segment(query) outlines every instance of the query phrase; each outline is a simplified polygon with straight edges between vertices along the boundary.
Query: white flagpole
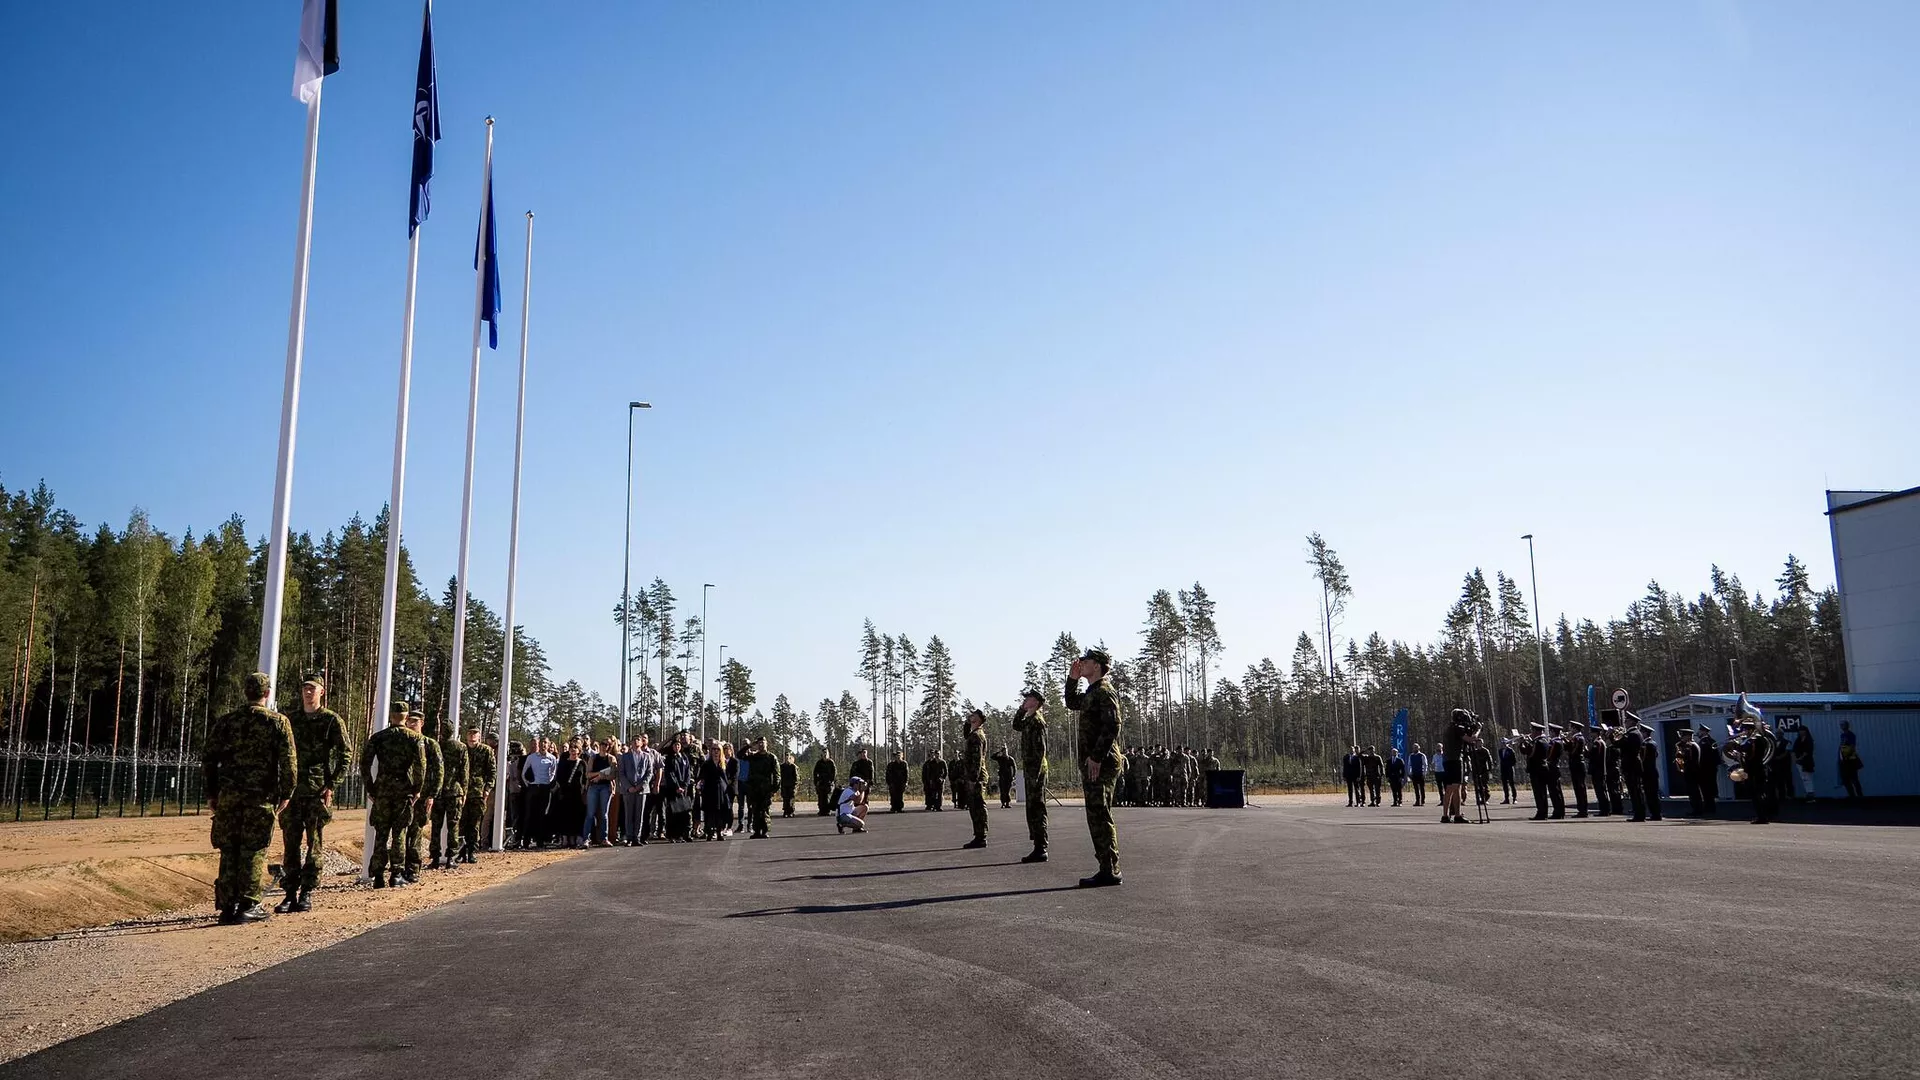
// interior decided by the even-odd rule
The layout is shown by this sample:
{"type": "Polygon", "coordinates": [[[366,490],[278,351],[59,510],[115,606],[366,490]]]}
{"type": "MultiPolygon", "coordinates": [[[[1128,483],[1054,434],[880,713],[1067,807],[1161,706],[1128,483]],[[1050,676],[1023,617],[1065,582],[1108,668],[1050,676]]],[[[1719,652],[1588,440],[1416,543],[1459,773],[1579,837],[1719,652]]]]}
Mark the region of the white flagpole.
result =
{"type": "MultiPolygon", "coordinates": [[[[375,699],[368,732],[376,732],[388,726],[393,672],[399,560],[402,538],[402,513],[409,409],[419,243],[419,226],[411,230],[409,248],[392,477],[386,537],[387,546],[379,634],[375,699]]],[[[368,821],[361,876],[367,876],[374,847],[374,828],[368,821]]]]}
{"type": "Polygon", "coordinates": [[[258,668],[268,676],[271,697],[276,680],[285,584],[292,477],[303,353],[312,211],[314,198],[321,96],[324,80],[315,80],[307,106],[307,127],[300,206],[277,463],[258,668]]]}
{"type": "Polygon", "coordinates": [[[531,275],[531,254],[533,235],[533,211],[526,212],[526,245],[521,326],[520,365],[510,524],[509,557],[504,615],[504,637],[500,703],[497,736],[493,823],[490,851],[501,851],[504,846],[506,779],[506,751],[509,741],[512,692],[515,604],[517,577],[517,548],[524,438],[531,275]]]}
{"type": "Polygon", "coordinates": [[[459,730],[466,628],[467,576],[469,560],[474,465],[477,434],[478,398],[480,384],[482,308],[485,302],[488,265],[485,248],[488,206],[491,181],[491,159],[494,119],[487,116],[485,161],[481,199],[481,219],[476,244],[476,295],[473,321],[469,411],[467,427],[465,473],[458,559],[455,607],[455,624],[450,671],[450,699],[448,707],[448,726],[459,730]]]}

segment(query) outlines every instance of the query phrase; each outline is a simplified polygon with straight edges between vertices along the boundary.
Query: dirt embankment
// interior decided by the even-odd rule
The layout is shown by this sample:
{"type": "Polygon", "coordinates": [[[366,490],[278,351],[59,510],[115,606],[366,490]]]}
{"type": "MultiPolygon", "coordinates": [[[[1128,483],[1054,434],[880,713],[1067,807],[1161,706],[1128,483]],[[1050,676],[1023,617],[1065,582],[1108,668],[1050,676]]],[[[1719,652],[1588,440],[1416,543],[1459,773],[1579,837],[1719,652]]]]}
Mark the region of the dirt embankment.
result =
{"type": "Polygon", "coordinates": [[[89,820],[0,826],[0,1039],[0,1063],[129,1018],[228,981],[580,853],[568,851],[482,854],[478,865],[427,873],[416,887],[378,891],[355,884],[363,844],[364,812],[341,810],[328,830],[327,873],[309,914],[275,916],[263,924],[226,928],[214,924],[211,897],[218,856],[208,849],[208,817],[89,820]]]}

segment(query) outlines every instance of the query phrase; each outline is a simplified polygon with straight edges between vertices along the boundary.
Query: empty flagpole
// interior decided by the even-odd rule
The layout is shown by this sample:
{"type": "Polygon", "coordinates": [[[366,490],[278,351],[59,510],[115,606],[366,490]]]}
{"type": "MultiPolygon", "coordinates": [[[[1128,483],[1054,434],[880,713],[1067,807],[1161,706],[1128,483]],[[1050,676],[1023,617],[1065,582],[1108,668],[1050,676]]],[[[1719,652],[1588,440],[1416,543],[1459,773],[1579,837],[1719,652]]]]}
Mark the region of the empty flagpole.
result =
{"type": "Polygon", "coordinates": [[[509,742],[512,693],[515,603],[517,578],[517,549],[523,452],[528,356],[531,262],[534,214],[529,210],[526,214],[526,247],[523,288],[518,396],[510,520],[509,557],[504,614],[504,636],[499,717],[496,753],[493,824],[490,850],[498,851],[504,848],[506,778],[506,748],[509,742]]]}
{"type": "Polygon", "coordinates": [[[463,677],[469,556],[481,356],[480,326],[487,297],[491,255],[486,245],[491,207],[491,160],[494,118],[485,118],[486,138],[480,224],[476,263],[476,296],[472,330],[472,359],[470,375],[470,397],[466,439],[465,473],[456,581],[455,618],[450,674],[449,727],[459,730],[463,677]]]}
{"type": "Polygon", "coordinates": [[[291,492],[305,326],[312,211],[314,199],[320,110],[324,77],[338,69],[335,14],[331,0],[306,0],[303,6],[295,73],[295,95],[307,106],[307,124],[281,416],[258,668],[268,676],[270,701],[276,679],[285,583],[291,492]]]}

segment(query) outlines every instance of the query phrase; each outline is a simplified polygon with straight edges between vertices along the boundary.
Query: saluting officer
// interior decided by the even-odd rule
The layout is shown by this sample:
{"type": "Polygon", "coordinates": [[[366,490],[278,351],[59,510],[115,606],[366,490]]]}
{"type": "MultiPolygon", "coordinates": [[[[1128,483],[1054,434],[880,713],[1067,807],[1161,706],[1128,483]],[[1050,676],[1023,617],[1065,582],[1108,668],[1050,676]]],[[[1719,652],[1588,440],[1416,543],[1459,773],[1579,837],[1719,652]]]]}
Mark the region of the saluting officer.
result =
{"type": "Polygon", "coordinates": [[[1090,648],[1070,667],[1065,686],[1066,706],[1079,714],[1079,757],[1083,775],[1083,793],[1090,834],[1099,868],[1095,874],[1080,881],[1082,887],[1118,886],[1122,881],[1112,803],[1117,776],[1122,760],[1118,744],[1121,721],[1120,706],[1110,678],[1112,659],[1104,649],[1090,648]],[[1081,678],[1088,680],[1085,692],[1078,688],[1081,678]]]}

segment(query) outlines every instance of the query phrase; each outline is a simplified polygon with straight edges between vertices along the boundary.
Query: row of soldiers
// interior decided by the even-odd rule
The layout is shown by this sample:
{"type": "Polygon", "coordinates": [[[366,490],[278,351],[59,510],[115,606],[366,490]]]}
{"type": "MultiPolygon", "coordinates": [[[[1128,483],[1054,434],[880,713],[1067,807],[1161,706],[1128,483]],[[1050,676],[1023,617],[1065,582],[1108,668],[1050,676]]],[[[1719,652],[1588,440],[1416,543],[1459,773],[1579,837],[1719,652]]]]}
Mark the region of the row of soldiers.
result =
{"type": "Polygon", "coordinates": [[[1169,746],[1161,744],[1148,747],[1127,747],[1123,752],[1125,763],[1116,797],[1119,805],[1134,806],[1186,807],[1204,805],[1206,776],[1220,768],[1220,762],[1209,747],[1202,755],[1187,746],[1169,746]]]}
{"type": "MultiPolygon", "coordinates": [[[[351,761],[344,721],[324,705],[325,683],[318,675],[306,678],[300,688],[301,709],[291,718],[270,707],[270,677],[256,671],[242,682],[248,704],[212,721],[202,762],[207,797],[212,810],[211,840],[221,857],[214,885],[215,904],[221,924],[253,923],[269,917],[262,904],[267,853],[277,820],[283,842],[282,877],[285,896],[275,912],[307,912],[322,872],[325,828],[332,818],[333,794],[347,774],[351,761]]],[[[472,862],[494,777],[494,750],[472,729],[462,744],[435,724],[431,739],[423,730],[426,718],[403,701],[394,703],[391,724],[369,738],[360,761],[376,838],[369,870],[376,888],[412,883],[419,876],[421,831],[431,830],[430,868],[451,867],[458,861],[472,862]]]]}

